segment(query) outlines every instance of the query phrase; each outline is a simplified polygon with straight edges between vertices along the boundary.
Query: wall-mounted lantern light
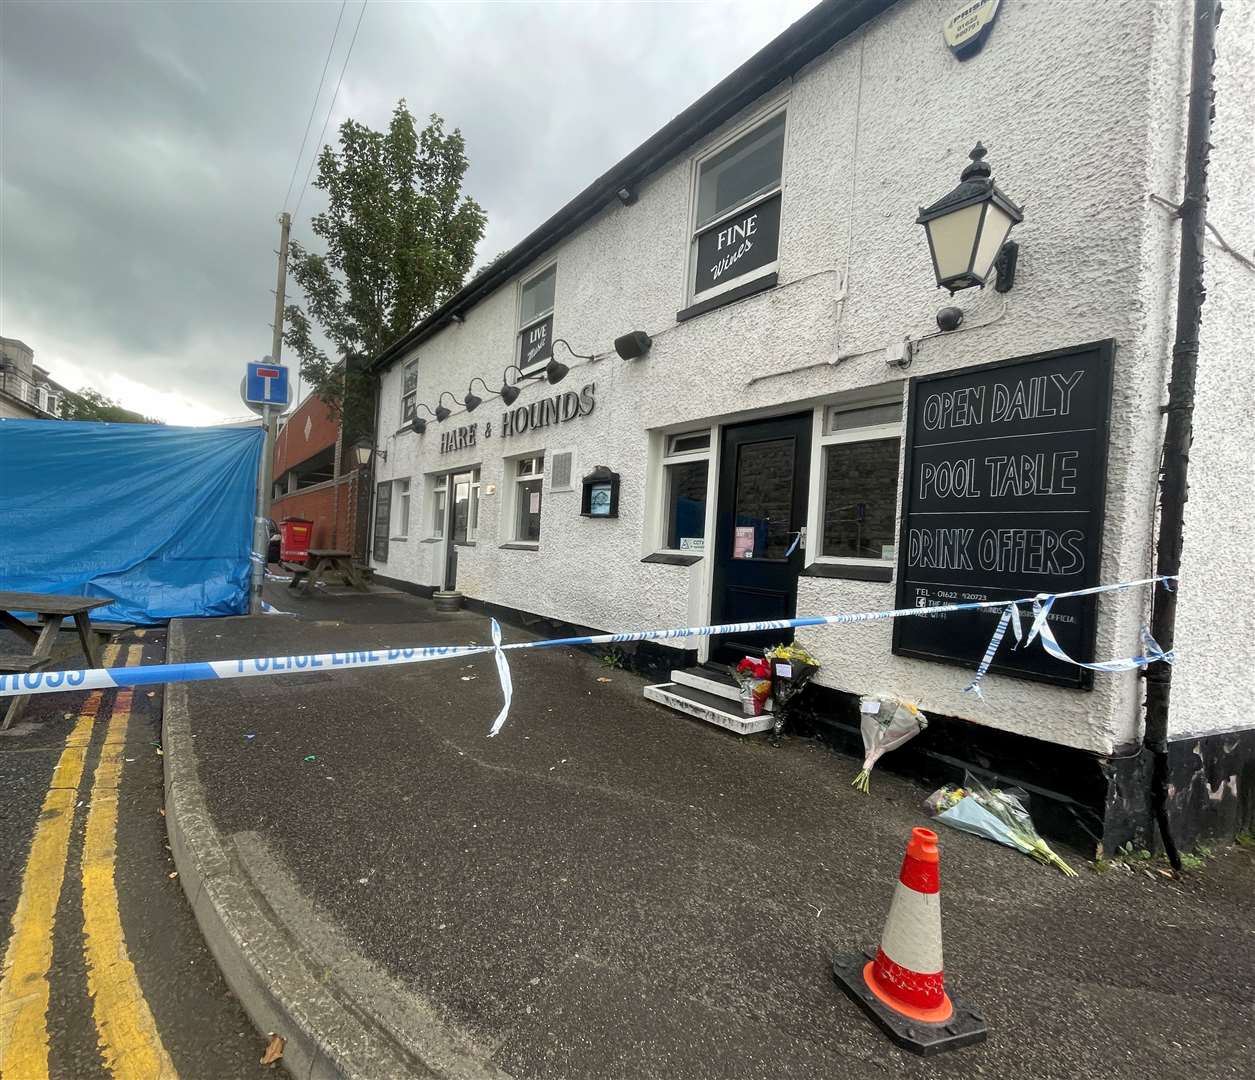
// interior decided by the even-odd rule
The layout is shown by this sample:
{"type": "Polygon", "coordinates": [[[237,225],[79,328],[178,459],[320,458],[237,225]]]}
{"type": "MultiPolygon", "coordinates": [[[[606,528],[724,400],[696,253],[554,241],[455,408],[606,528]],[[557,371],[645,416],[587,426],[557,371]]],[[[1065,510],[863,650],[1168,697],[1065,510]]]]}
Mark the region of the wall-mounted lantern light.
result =
{"type": "Polygon", "coordinates": [[[351,447],[358,468],[366,468],[370,463],[372,454],[376,454],[385,462],[387,458],[386,450],[381,449],[376,450],[372,439],[368,436],[362,436],[351,447]]]}
{"type": "MultiPolygon", "coordinates": [[[[551,359],[544,372],[550,384],[555,384],[565,377],[569,370],[568,366],[560,363],[555,359],[551,359]]],[[[573,357],[590,362],[596,359],[596,355],[580,354],[576,353],[565,339],[559,338],[554,340],[553,345],[562,344],[573,357]]]]}
{"type": "Polygon", "coordinates": [[[962,171],[960,185],[931,205],[921,209],[916,221],[924,226],[928,237],[937,285],[953,292],[976,286],[983,287],[990,273],[996,269],[995,291],[1006,292],[1012,288],[1019,245],[1007,238],[1013,226],[1023,220],[1023,212],[993,183],[990,165],[984,160],[987,150],[979,142],[969,155],[971,163],[962,171]]]}
{"type": "Polygon", "coordinates": [[[645,331],[635,330],[615,339],[614,345],[615,350],[622,360],[631,360],[637,358],[648,352],[652,344],[652,339],[645,331]]]}
{"type": "Polygon", "coordinates": [[[448,390],[441,393],[434,415],[438,423],[443,423],[451,414],[451,410],[443,405],[443,397],[447,395],[451,397],[455,404],[462,404],[448,390]]]}
{"type": "Polygon", "coordinates": [[[554,358],[551,358],[544,370],[543,374],[551,385],[559,382],[565,377],[569,370],[568,366],[558,361],[554,358]]]}
{"type": "Polygon", "coordinates": [[[419,435],[424,434],[427,426],[427,421],[417,415],[417,409],[425,409],[433,418],[435,415],[430,408],[424,403],[416,403],[415,410],[415,415],[410,422],[410,429],[419,435]]]}
{"type": "Polygon", "coordinates": [[[511,406],[521,393],[518,385],[509,383],[508,378],[511,371],[516,372],[521,379],[525,377],[521,369],[514,365],[510,365],[503,372],[503,384],[499,391],[503,403],[507,406],[511,406]]]}
{"type": "Polygon", "coordinates": [[[483,399],[473,393],[474,382],[478,381],[483,385],[486,392],[492,393],[482,378],[474,377],[471,382],[464,400],[465,407],[468,412],[472,412],[481,404],[483,399]]]}

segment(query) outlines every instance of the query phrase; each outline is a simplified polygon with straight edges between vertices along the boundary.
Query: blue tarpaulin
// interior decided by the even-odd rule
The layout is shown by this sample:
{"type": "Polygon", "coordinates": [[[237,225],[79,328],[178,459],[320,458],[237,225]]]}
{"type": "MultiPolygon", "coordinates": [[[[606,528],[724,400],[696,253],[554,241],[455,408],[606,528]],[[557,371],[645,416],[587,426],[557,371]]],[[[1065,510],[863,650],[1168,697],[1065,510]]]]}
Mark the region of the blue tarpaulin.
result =
{"type": "Polygon", "coordinates": [[[0,590],[108,597],[114,602],[93,612],[93,618],[151,624],[175,617],[247,614],[256,482],[265,432],[259,429],[169,427],[160,425],[0,419],[0,590]]]}

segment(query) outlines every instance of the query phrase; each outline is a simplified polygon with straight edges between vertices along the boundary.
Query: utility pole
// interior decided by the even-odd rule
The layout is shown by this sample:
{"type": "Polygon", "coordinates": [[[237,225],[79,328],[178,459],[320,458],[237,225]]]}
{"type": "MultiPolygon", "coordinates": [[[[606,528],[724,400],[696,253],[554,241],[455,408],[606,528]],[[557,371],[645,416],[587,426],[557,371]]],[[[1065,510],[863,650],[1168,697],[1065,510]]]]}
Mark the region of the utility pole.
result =
{"type": "MultiPolygon", "coordinates": [[[[254,553],[250,613],[260,615],[269,536],[266,524],[271,512],[271,489],[273,485],[273,461],[278,415],[266,404],[262,412],[263,424],[266,432],[259,476],[253,547],[254,553]]],[[[281,362],[282,338],[291,215],[285,211],[279,217],[281,229],[270,359],[276,365],[281,362]]]]}
{"type": "MultiPolygon", "coordinates": [[[[1183,541],[1183,516],[1188,493],[1188,466],[1199,352],[1199,334],[1204,298],[1204,247],[1212,107],[1215,39],[1220,8],[1216,0],[1193,0],[1191,82],[1186,136],[1185,193],[1179,210],[1181,237],[1175,333],[1160,474],[1159,529],[1154,575],[1170,576],[1179,574],[1183,541]]],[[[1182,862],[1171,833],[1167,803],[1169,707],[1172,665],[1160,662],[1146,669],[1144,748],[1152,754],[1151,805],[1171,866],[1179,871],[1182,862]]],[[[1176,589],[1158,588],[1155,593],[1151,632],[1164,651],[1173,649],[1177,598],[1176,589]]]]}

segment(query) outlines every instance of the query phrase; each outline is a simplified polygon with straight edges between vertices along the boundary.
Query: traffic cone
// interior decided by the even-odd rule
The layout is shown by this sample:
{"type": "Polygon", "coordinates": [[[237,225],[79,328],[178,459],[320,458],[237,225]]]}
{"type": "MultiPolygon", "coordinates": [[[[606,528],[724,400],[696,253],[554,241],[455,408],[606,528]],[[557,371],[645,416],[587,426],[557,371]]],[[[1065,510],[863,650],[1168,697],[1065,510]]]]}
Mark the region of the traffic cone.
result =
{"type": "Polygon", "coordinates": [[[835,958],[833,966],[834,976],[842,987],[897,1045],[924,1056],[984,1041],[988,1033],[982,1015],[956,1005],[945,991],[941,933],[938,837],[931,829],[913,828],[880,943],[872,959],[859,955],[835,958]]]}

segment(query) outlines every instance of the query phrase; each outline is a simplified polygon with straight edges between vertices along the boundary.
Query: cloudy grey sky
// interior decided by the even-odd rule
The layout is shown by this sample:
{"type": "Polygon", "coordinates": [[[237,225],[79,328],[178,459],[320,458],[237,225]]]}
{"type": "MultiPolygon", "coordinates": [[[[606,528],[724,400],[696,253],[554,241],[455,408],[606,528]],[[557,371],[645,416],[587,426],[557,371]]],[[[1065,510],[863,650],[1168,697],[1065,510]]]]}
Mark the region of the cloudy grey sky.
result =
{"type": "MultiPolygon", "coordinates": [[[[0,14],[0,334],[25,340],[55,379],[71,387],[93,386],[133,408],[175,423],[207,423],[245,413],[237,394],[242,365],[269,352],[277,221],[341,4],[323,3],[71,2],[3,0],[0,14]]],[[[402,95],[418,118],[435,111],[466,134],[470,167],[465,186],[489,214],[481,261],[508,247],[813,5],[814,0],[711,0],[704,2],[399,3],[369,0],[324,141],[347,115],[379,128],[402,95]]],[[[362,2],[349,0],[295,188],[300,190],[362,2]]],[[[321,194],[309,189],[292,233],[304,241],[321,194]]]]}

